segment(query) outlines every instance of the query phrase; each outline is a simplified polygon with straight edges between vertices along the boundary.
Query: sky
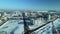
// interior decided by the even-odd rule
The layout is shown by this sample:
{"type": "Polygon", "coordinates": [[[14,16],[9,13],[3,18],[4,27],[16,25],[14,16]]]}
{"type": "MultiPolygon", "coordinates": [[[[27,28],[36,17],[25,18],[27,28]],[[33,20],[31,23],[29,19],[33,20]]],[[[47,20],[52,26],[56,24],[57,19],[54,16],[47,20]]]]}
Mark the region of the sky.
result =
{"type": "Polygon", "coordinates": [[[60,0],[0,0],[0,9],[33,9],[36,10],[34,9],[39,10],[60,10],[60,0]]]}

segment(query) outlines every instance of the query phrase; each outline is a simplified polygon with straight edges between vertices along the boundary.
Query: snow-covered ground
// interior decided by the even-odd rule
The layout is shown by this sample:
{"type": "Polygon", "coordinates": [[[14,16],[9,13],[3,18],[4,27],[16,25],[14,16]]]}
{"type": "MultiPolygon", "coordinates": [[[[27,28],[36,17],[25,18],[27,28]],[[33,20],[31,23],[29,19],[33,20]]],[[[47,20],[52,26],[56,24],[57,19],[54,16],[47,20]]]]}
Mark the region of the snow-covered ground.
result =
{"type": "MultiPolygon", "coordinates": [[[[25,26],[23,24],[18,24],[20,22],[20,20],[8,20],[5,24],[2,25],[2,26],[0,26],[0,34],[4,34],[3,31],[6,32],[7,34],[21,34],[24,31],[24,28],[23,27],[25,26]]],[[[22,21],[22,20],[21,21],[22,21]]]]}
{"type": "MultiPolygon", "coordinates": [[[[0,27],[0,34],[23,34],[24,30],[24,25],[23,24],[19,24],[17,23],[24,21],[22,20],[8,20],[6,23],[1,26],[0,27]]],[[[45,26],[33,32],[33,34],[35,33],[36,34],[53,34],[52,31],[52,25],[53,27],[52,23],[50,23],[45,26]]],[[[55,27],[57,28],[60,24],[60,18],[57,19],[53,22],[55,27]]],[[[35,26],[29,26],[31,29],[36,28],[35,26]]],[[[59,32],[58,31],[58,33],[59,33],[59,32]]]]}
{"type": "MultiPolygon", "coordinates": [[[[34,34],[53,34],[53,30],[52,29],[54,24],[55,31],[56,29],[57,34],[60,34],[58,30],[59,28],[60,30],[60,28],[57,27],[60,27],[60,18],[59,18],[57,19],[54,21],[53,20],[53,24],[52,26],[52,22],[39,29],[35,31],[34,30],[34,34]]],[[[33,29],[37,27],[35,26],[31,27],[33,26],[31,26],[29,27],[33,29]]]]}
{"type": "MultiPolygon", "coordinates": [[[[52,23],[50,23],[41,28],[33,32],[35,34],[53,34],[52,31],[52,23]]],[[[29,26],[30,28],[35,29],[37,27],[33,26],[29,26]]]]}
{"type": "Polygon", "coordinates": [[[54,21],[54,25],[56,29],[58,34],[60,34],[60,18],[59,18],[54,21]]]}

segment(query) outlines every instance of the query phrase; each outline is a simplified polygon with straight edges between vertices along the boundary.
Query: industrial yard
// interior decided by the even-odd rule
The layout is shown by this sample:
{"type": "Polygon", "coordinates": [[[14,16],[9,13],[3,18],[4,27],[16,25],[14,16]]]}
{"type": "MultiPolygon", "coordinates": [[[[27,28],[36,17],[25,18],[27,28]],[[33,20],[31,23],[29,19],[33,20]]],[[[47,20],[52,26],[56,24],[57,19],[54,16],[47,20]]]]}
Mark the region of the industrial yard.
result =
{"type": "Polygon", "coordinates": [[[12,13],[8,11],[8,12],[5,12],[3,11],[3,12],[0,12],[0,14],[1,14],[0,17],[1,19],[0,19],[0,34],[23,34],[28,32],[28,30],[31,30],[31,31],[29,31],[30,33],[29,34],[60,34],[60,27],[59,27],[60,26],[60,15],[59,12],[56,12],[56,11],[51,11],[49,12],[49,11],[37,11],[37,12],[31,12],[29,9],[30,12],[25,11],[25,12],[23,11],[22,13],[21,11],[13,11],[12,13]],[[2,13],[4,14],[2,15],[2,13]],[[23,14],[24,13],[24,14],[23,14]],[[27,32],[26,31],[27,31],[27,32]]]}

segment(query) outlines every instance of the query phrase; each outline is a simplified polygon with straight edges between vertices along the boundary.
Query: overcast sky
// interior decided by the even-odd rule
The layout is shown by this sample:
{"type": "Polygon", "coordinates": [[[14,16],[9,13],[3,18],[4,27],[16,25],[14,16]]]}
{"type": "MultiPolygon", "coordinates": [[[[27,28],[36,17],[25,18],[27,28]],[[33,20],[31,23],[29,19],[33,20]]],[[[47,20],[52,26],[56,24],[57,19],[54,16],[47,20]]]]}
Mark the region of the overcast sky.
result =
{"type": "Polygon", "coordinates": [[[0,9],[3,9],[1,8],[6,9],[31,9],[44,10],[60,10],[60,0],[0,0],[0,9]]]}

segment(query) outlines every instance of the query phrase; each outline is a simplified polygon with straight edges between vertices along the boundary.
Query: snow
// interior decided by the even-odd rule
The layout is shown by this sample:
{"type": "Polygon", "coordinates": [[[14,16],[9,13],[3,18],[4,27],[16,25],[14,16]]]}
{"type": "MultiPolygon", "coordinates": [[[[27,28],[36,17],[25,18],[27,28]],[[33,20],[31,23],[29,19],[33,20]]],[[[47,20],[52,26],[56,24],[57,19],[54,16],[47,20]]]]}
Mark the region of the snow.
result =
{"type": "MultiPolygon", "coordinates": [[[[52,34],[52,23],[50,23],[41,28],[33,32],[33,33],[37,34],[52,34]],[[49,32],[50,33],[48,33],[48,32],[49,32]]],[[[37,28],[35,27],[30,26],[31,29],[37,28]]]]}
{"type": "MultiPolygon", "coordinates": [[[[24,25],[23,24],[18,24],[18,22],[20,22],[20,20],[8,20],[6,23],[1,26],[0,26],[1,28],[0,28],[0,33],[1,31],[7,32],[8,34],[12,34],[13,32],[14,34],[21,34],[24,31],[24,28],[23,28],[24,25]],[[14,29],[15,29],[15,30],[14,29]],[[14,30],[14,31],[13,30],[14,30]]],[[[3,33],[3,32],[2,32],[3,33]]]]}
{"type": "MultiPolygon", "coordinates": [[[[22,24],[17,24],[22,21],[24,20],[8,20],[6,23],[1,26],[0,27],[0,34],[7,34],[5,33],[10,34],[25,34],[23,33],[24,31],[24,25],[22,24]]],[[[33,32],[33,34],[35,33],[36,34],[53,34],[52,31],[52,25],[53,27],[52,23],[50,23],[41,28],[33,32]],[[44,28],[44,29],[43,30],[43,28],[44,28]]],[[[60,23],[60,19],[59,18],[57,19],[54,21],[53,21],[55,28],[59,27],[60,23]]],[[[37,28],[34,26],[29,26],[30,30],[31,29],[37,28]]],[[[58,33],[59,33],[59,32],[58,31],[58,33]]]]}
{"type": "MultiPolygon", "coordinates": [[[[53,34],[52,30],[53,31],[52,28],[53,26],[52,23],[47,24],[47,25],[35,31],[34,31],[35,34],[53,34]],[[45,29],[44,27],[46,27],[45,29]],[[44,28],[44,29],[43,28],[44,28]],[[41,29],[42,29],[42,30],[41,29]]],[[[58,29],[60,29],[58,27],[60,27],[60,18],[57,19],[55,21],[52,22],[54,23],[54,27],[56,29],[57,34],[60,34],[59,32],[58,29]]],[[[31,25],[30,28],[32,28],[31,25]]]]}

